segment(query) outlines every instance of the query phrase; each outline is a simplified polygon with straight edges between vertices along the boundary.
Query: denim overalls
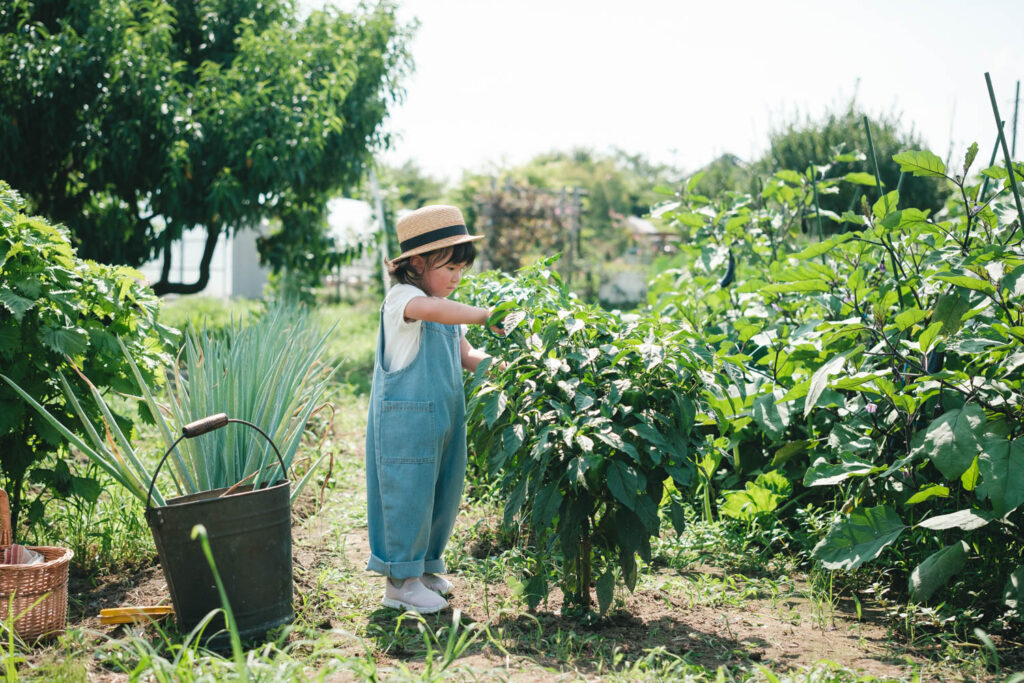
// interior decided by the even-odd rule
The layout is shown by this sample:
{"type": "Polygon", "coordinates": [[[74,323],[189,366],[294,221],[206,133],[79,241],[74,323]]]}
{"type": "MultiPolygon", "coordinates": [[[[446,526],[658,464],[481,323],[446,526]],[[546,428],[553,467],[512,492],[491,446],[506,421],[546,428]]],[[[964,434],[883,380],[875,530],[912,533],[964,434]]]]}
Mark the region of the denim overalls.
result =
{"type": "Polygon", "coordinates": [[[466,467],[465,399],[460,352],[461,326],[422,321],[419,351],[410,364],[394,372],[384,370],[384,325],[380,322],[366,435],[367,513],[371,556],[366,569],[397,579],[420,577],[424,572],[444,573],[443,552],[453,528],[462,493],[466,467]]]}

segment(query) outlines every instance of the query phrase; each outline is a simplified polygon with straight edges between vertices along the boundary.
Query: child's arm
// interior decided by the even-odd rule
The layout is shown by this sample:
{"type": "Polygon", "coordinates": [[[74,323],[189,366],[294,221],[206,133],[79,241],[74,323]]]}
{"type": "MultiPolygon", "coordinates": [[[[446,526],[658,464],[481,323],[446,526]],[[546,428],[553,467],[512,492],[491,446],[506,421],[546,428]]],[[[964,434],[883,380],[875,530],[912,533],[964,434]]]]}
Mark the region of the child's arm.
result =
{"type": "Polygon", "coordinates": [[[465,337],[462,336],[460,344],[460,354],[462,367],[469,372],[475,372],[480,362],[490,356],[482,350],[474,348],[465,337]]]}
{"type": "MultiPolygon", "coordinates": [[[[404,314],[406,319],[423,320],[445,324],[486,324],[491,314],[490,310],[436,297],[417,297],[408,300],[404,314]]],[[[487,353],[470,345],[465,337],[460,338],[460,356],[462,368],[474,373],[481,360],[491,357],[487,353]]],[[[505,334],[502,329],[496,326],[492,328],[497,334],[505,334]]]]}
{"type": "Polygon", "coordinates": [[[416,296],[406,304],[404,315],[407,320],[422,320],[445,324],[486,324],[491,312],[487,309],[468,305],[458,302],[436,297],[416,296]]]}

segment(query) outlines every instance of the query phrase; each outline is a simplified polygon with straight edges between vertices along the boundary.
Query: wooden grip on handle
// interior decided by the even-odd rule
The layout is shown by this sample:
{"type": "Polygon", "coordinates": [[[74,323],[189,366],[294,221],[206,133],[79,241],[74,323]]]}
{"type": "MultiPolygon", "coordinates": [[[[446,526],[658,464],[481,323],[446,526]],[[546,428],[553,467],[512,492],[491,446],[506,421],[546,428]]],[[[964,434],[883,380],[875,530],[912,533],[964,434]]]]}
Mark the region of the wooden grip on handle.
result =
{"type": "Polygon", "coordinates": [[[191,438],[216,430],[228,424],[228,417],[226,413],[220,413],[208,416],[192,422],[182,427],[182,433],[184,437],[191,438]]]}

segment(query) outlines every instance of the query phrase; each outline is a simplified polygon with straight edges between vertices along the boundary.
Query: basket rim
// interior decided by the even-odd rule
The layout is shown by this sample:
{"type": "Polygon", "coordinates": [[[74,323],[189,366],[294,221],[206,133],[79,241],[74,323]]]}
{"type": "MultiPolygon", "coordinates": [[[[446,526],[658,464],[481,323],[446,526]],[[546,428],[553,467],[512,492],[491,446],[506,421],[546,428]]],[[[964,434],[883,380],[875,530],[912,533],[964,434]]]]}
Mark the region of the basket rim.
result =
{"type": "MultiPolygon", "coordinates": [[[[61,552],[60,556],[40,563],[32,564],[4,564],[0,563],[0,571],[37,571],[58,566],[61,564],[68,563],[74,555],[73,550],[59,546],[23,546],[28,549],[38,551],[52,550],[61,552]]],[[[10,546],[0,546],[1,551],[10,546]]]]}

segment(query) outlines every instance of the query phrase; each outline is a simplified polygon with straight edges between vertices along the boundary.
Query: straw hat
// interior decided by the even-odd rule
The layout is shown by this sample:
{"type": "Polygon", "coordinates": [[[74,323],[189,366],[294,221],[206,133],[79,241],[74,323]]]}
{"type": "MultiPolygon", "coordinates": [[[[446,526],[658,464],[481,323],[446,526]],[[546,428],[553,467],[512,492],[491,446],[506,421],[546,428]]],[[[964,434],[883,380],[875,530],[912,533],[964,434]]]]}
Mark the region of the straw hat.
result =
{"type": "Polygon", "coordinates": [[[394,261],[398,261],[411,256],[462,243],[483,239],[483,236],[469,235],[461,212],[457,207],[445,205],[431,205],[422,207],[404,216],[398,220],[396,227],[401,253],[394,261]]]}

